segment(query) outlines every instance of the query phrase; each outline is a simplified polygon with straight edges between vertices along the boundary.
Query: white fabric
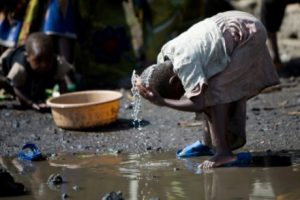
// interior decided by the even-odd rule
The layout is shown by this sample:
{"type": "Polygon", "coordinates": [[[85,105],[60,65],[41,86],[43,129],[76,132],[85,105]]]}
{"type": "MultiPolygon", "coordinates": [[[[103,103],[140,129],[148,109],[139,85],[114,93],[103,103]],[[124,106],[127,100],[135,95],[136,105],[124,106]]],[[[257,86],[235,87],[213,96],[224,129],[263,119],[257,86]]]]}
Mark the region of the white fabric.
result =
{"type": "Polygon", "coordinates": [[[170,59],[173,65],[174,72],[177,74],[181,81],[187,94],[191,92],[196,86],[206,84],[209,78],[224,70],[230,60],[229,56],[226,53],[225,41],[223,35],[215,22],[210,19],[206,19],[194,25],[186,31],[179,35],[179,36],[168,42],[163,46],[157,58],[157,63],[162,63],[166,58],[170,59]]]}

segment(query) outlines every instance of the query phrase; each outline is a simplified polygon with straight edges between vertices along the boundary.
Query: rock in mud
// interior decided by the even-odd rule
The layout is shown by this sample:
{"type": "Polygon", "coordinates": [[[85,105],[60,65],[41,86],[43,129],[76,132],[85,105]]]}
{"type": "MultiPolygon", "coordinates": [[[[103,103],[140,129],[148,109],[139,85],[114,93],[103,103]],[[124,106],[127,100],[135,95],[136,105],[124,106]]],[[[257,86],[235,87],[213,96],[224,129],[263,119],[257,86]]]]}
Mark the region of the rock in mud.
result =
{"type": "Polygon", "coordinates": [[[79,191],[79,189],[80,189],[78,185],[75,185],[72,187],[74,191],[79,191]]]}
{"type": "Polygon", "coordinates": [[[26,192],[23,184],[21,183],[15,182],[14,179],[10,173],[0,167],[0,197],[7,196],[15,196],[25,194],[25,192],[26,192]]]}
{"type": "Polygon", "coordinates": [[[63,193],[61,196],[61,198],[62,200],[68,198],[69,197],[67,193],[63,193]]]}
{"type": "Polygon", "coordinates": [[[124,200],[123,195],[122,197],[122,192],[120,191],[116,192],[112,191],[114,192],[110,192],[106,194],[102,197],[102,200],[124,200]]]}
{"type": "Polygon", "coordinates": [[[50,185],[55,186],[59,185],[63,183],[63,179],[61,175],[59,174],[51,174],[48,179],[47,183],[50,185]]]}

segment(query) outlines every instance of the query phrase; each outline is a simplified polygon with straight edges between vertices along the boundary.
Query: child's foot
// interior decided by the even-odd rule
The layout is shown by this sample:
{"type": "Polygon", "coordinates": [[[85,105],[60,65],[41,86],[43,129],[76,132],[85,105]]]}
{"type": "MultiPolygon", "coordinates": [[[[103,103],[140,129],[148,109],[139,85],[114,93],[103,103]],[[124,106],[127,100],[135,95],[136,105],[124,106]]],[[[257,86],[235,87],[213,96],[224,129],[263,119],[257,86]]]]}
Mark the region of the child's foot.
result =
{"type": "Polygon", "coordinates": [[[199,168],[204,169],[208,169],[218,167],[224,165],[233,161],[236,159],[234,155],[232,154],[225,155],[221,154],[223,155],[217,155],[213,156],[208,160],[203,161],[198,167],[199,168]]]}

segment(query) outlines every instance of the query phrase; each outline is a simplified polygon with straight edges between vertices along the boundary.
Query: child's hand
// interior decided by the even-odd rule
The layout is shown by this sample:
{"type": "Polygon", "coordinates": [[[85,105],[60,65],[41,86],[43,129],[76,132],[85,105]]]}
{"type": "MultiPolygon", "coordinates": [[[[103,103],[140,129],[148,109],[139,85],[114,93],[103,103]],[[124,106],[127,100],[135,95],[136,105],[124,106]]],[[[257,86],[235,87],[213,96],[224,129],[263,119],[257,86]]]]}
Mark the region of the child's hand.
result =
{"type": "Polygon", "coordinates": [[[38,111],[44,111],[48,109],[49,107],[47,104],[43,103],[38,103],[40,104],[33,103],[32,106],[32,108],[38,111]]]}
{"type": "Polygon", "coordinates": [[[163,98],[160,96],[158,92],[153,89],[152,88],[143,86],[141,81],[140,78],[137,78],[136,83],[136,87],[140,95],[144,98],[157,105],[162,106],[164,102],[163,98]]]}
{"type": "Polygon", "coordinates": [[[45,103],[39,103],[38,105],[40,109],[45,109],[50,107],[45,103]]]}
{"type": "Polygon", "coordinates": [[[38,112],[40,109],[40,108],[38,104],[34,103],[31,104],[33,105],[31,105],[33,109],[37,110],[38,112]]]}
{"type": "Polygon", "coordinates": [[[159,106],[164,106],[164,100],[157,91],[149,87],[145,89],[147,89],[146,95],[147,96],[143,98],[145,98],[151,102],[159,106]]]}

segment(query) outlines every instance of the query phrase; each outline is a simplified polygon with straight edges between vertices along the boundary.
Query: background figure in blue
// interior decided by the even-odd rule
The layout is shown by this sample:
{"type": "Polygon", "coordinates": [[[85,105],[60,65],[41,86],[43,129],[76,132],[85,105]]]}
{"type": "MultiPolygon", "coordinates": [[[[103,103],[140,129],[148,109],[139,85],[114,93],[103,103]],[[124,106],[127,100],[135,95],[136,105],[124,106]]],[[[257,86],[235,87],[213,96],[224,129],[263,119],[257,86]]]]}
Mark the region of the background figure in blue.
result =
{"type": "MultiPolygon", "coordinates": [[[[71,0],[50,0],[46,10],[45,17],[42,29],[43,32],[52,37],[54,43],[54,47],[55,53],[64,57],[69,63],[73,63],[74,51],[74,46],[76,42],[77,36],[77,31],[76,22],[79,15],[77,9],[75,1],[71,0]]],[[[76,90],[76,86],[71,82],[74,82],[74,74],[70,74],[66,76],[72,79],[66,79],[67,83],[68,91],[72,91],[76,90]]]]}
{"type": "Polygon", "coordinates": [[[261,20],[265,26],[267,30],[270,43],[270,52],[273,58],[273,61],[277,69],[278,70],[282,69],[282,62],[280,58],[277,40],[277,33],[280,29],[284,16],[286,7],[289,4],[296,3],[300,3],[300,0],[264,0],[262,1],[261,12],[261,20]]]}
{"type": "Polygon", "coordinates": [[[15,47],[17,44],[20,31],[21,31],[22,25],[23,16],[25,15],[26,7],[29,1],[13,0],[9,1],[5,0],[1,0],[0,3],[0,44],[4,50],[7,48],[15,47]]]}

